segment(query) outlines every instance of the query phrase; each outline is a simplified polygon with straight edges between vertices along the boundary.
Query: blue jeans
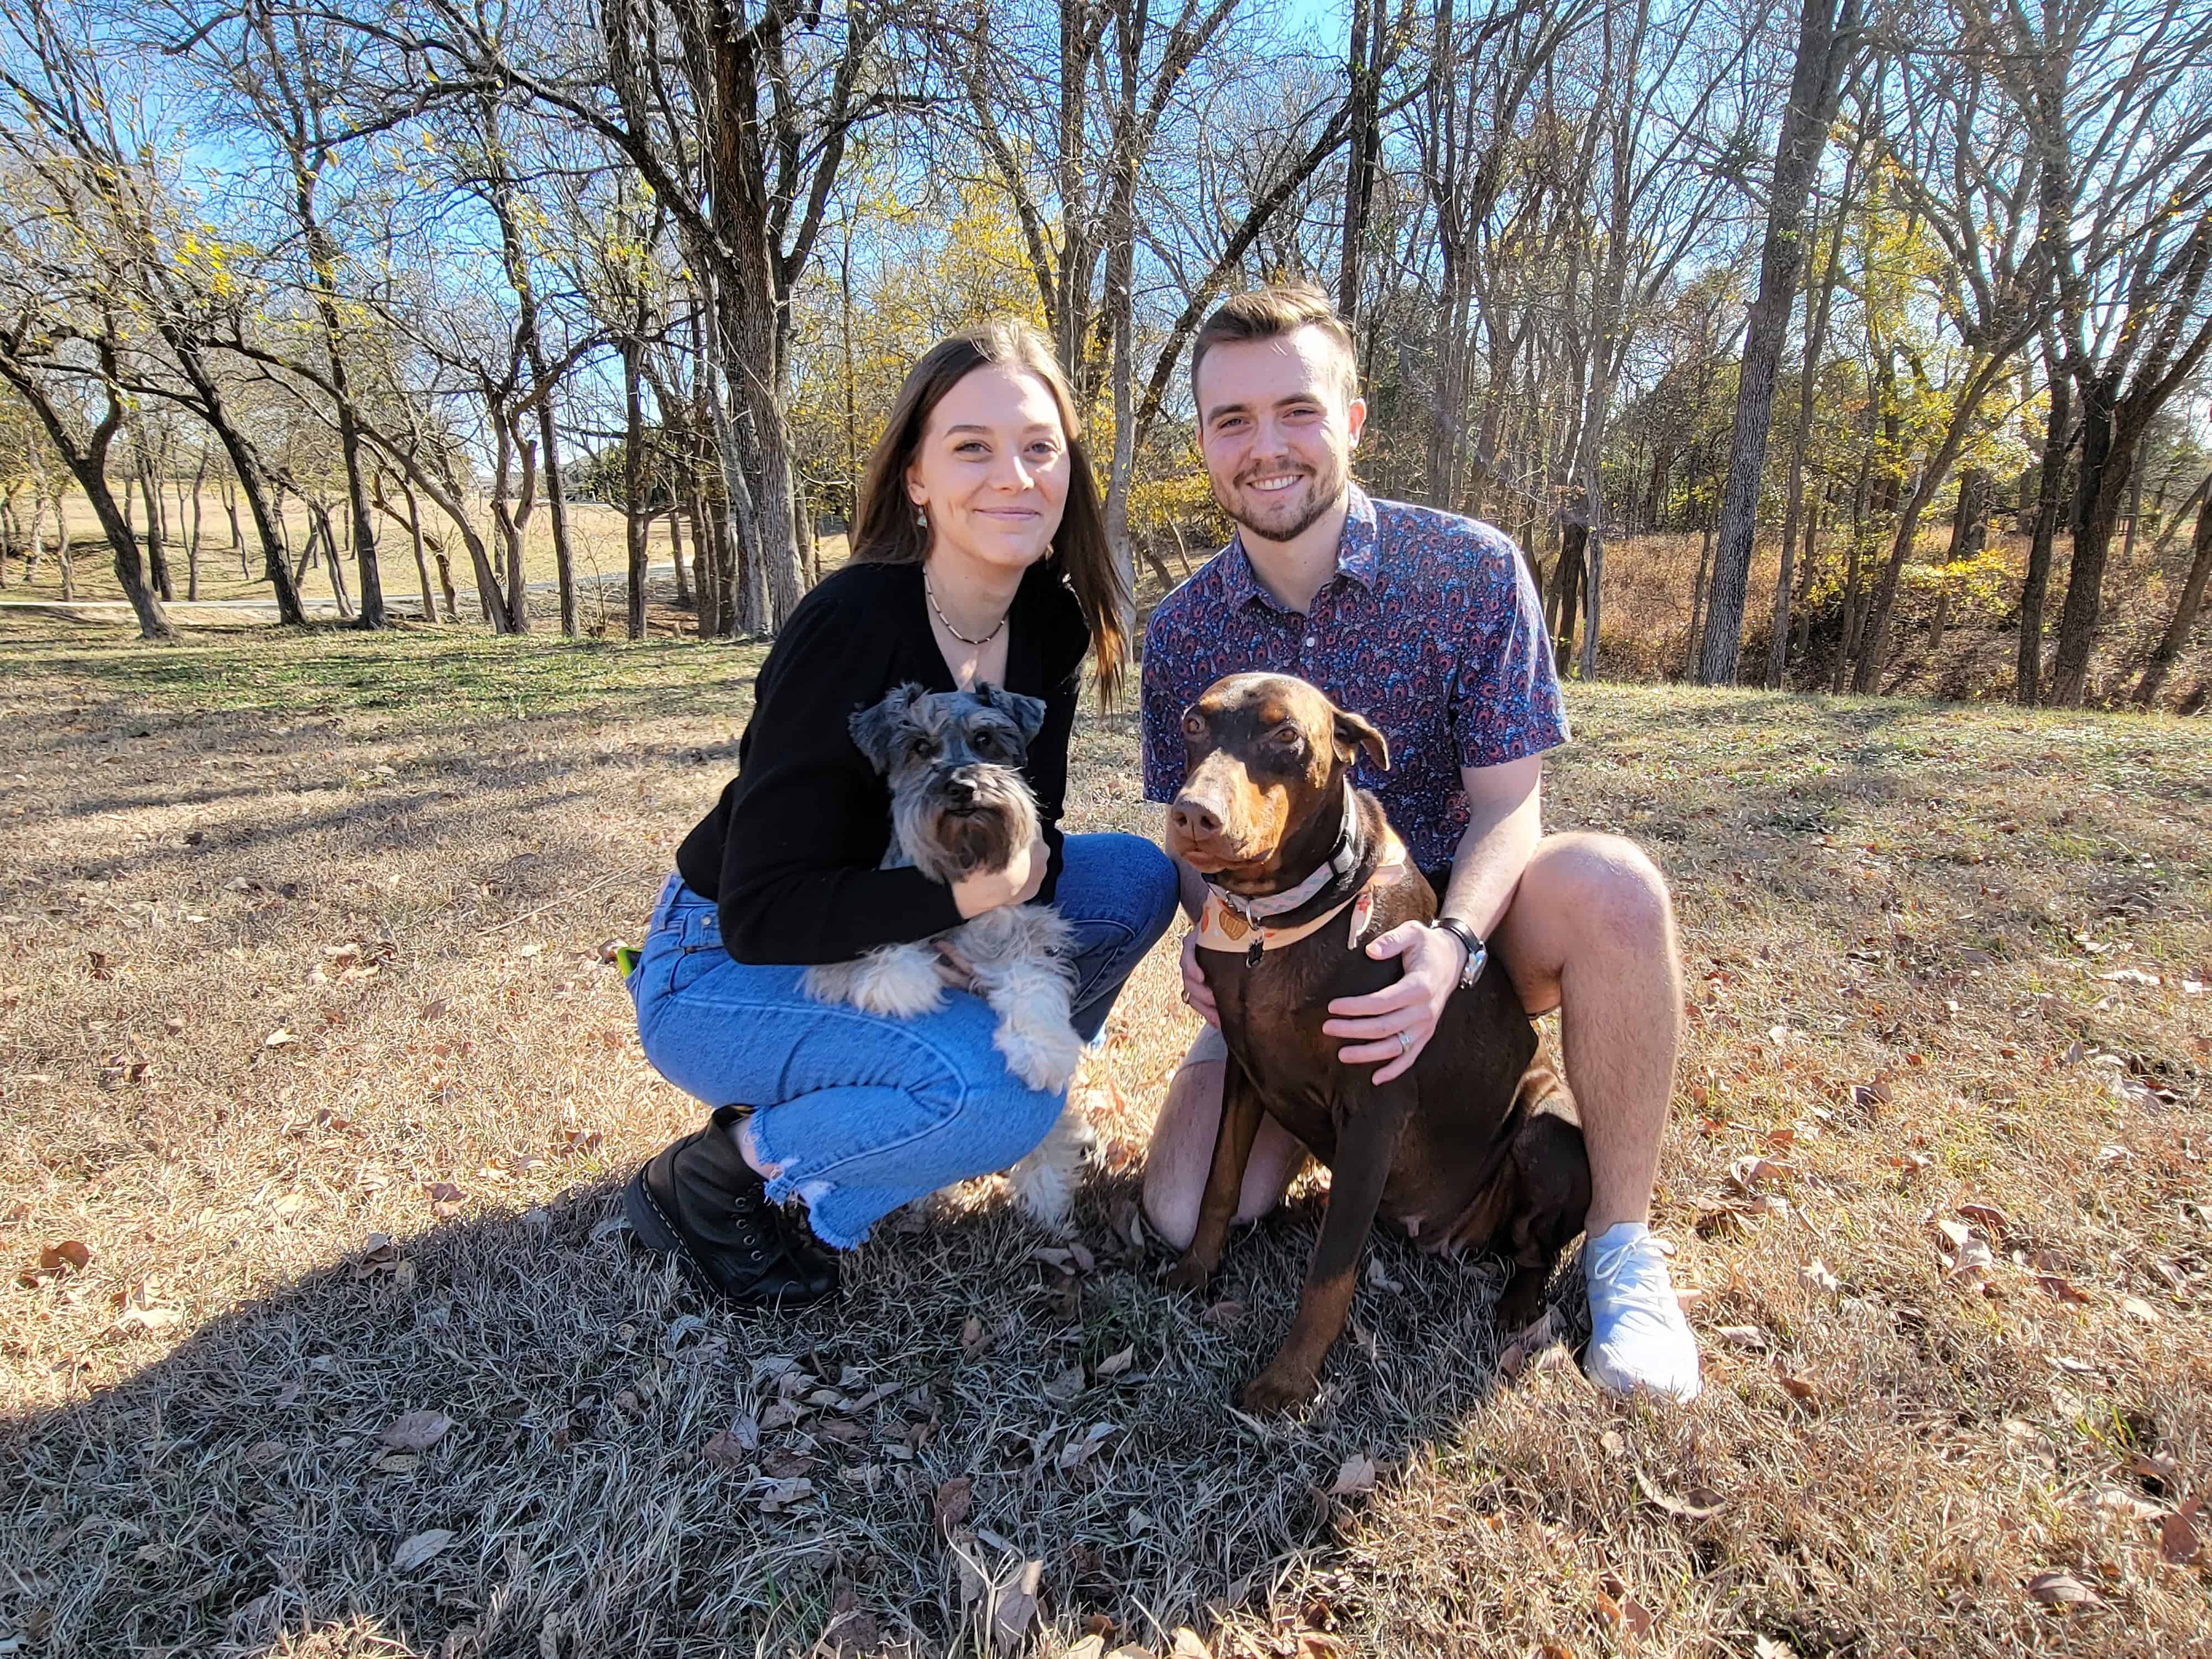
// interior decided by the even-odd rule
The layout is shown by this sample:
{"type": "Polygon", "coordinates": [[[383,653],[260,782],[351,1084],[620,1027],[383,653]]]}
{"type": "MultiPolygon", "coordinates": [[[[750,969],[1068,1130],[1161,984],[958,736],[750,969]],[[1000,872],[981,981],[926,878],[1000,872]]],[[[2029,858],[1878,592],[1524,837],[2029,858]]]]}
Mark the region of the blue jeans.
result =
{"type": "MultiPolygon", "coordinates": [[[[939,1012],[905,1021],[811,1000],[800,988],[801,966],[741,964],[723,949],[714,904],[670,877],[630,979],[644,1054],[665,1079],[709,1105],[751,1105],[752,1146],[764,1163],[781,1170],[768,1188],[772,1199],[801,1195],[817,1237],[836,1249],[855,1247],[879,1218],[939,1187],[1012,1166],[1044,1139],[1063,1108],[1064,1096],[1035,1091],[1011,1075],[992,1042],[996,1018],[978,996],[952,992],[939,1012]]],[[[1149,841],[1122,834],[1068,836],[1054,903],[1073,927],[1077,951],[1073,1025],[1087,1041],[1099,1031],[1123,982],[1167,927],[1177,908],[1177,884],[1171,861],[1149,841]]]]}

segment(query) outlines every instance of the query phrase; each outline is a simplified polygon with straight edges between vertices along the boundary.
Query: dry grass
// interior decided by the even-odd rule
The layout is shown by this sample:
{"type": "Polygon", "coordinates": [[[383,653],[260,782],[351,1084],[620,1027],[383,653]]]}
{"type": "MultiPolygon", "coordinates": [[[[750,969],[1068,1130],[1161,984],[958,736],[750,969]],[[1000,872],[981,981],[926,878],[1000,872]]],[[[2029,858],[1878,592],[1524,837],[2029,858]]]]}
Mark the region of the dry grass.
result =
{"type": "MultiPolygon", "coordinates": [[[[646,1068],[601,942],[635,935],[674,844],[727,776],[757,653],[718,647],[206,633],[166,650],[58,626],[8,635],[10,757],[0,773],[0,1230],[8,1483],[0,1503],[0,1648],[25,1654],[613,1655],[975,1650],[988,1615],[932,1519],[940,1483],[972,1481],[957,1542],[1001,1583],[1041,1561],[1042,1649],[1063,1650],[1097,1616],[1156,1650],[1188,1624],[1218,1653],[1842,1655],[2212,1650],[2204,1565],[2164,1559],[2160,1522],[2212,1474],[2212,1391],[2200,1314],[2212,1261],[2205,1171],[2212,744],[2190,722],[1589,686],[1572,693],[1580,741],[1553,768],[1553,820],[1638,835],[1676,880],[1698,1010],[1659,1210],[1710,1356],[1706,1398],[1681,1413],[1601,1401],[1556,1346],[1503,1379],[1486,1310],[1495,1279],[1382,1244],[1318,1407],[1297,1424],[1249,1425],[1227,1403],[1282,1330],[1317,1214],[1312,1197],[1236,1246],[1212,1311],[1168,1297],[1116,1242],[1146,1121],[1188,1027],[1164,952],[1139,973],[1092,1078],[1109,1146],[1081,1213],[1091,1269],[1063,1273],[986,1182],[862,1252],[842,1306],[771,1318],[714,1311],[611,1235],[613,1188],[697,1111],[646,1068]],[[1987,1273],[1945,1272],[1943,1222],[1976,1228],[1987,1273]],[[1355,1454],[1382,1466],[1371,1496],[1320,1497],[1355,1454]],[[453,1425],[416,1454],[382,1438],[414,1411],[453,1425]],[[2097,1599],[2054,1610],[2026,1587],[2066,1570],[2097,1599]],[[64,1240],[89,1247],[82,1269],[34,1270],[64,1240]],[[420,1565],[394,1565],[404,1540],[451,1533],[420,1565]]],[[[1075,824],[1145,828],[1126,714],[1081,730],[1075,824]]]]}

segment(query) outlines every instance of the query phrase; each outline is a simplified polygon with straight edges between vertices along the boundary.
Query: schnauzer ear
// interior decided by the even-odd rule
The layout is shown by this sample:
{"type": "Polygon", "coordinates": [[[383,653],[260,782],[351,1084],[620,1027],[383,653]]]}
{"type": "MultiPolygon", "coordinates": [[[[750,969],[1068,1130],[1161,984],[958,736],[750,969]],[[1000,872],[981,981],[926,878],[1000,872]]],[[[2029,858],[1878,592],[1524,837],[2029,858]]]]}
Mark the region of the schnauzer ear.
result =
{"type": "Polygon", "coordinates": [[[978,681],[974,691],[981,702],[1006,714],[1015,721],[1021,733],[1024,747],[1036,738],[1042,727],[1046,714],[1046,705],[1043,701],[1026,695],[1012,693],[990,683],[978,681]]]}
{"type": "Polygon", "coordinates": [[[1390,769],[1387,739],[1381,731],[1361,716],[1339,708],[1334,712],[1334,738],[1340,760],[1352,762],[1362,748],[1379,768],[1386,773],[1390,769]]]}
{"type": "Polygon", "coordinates": [[[879,773],[888,774],[891,769],[896,735],[906,722],[912,702],[923,691],[921,687],[909,684],[896,687],[875,705],[853,714],[848,726],[855,744],[879,773]]]}

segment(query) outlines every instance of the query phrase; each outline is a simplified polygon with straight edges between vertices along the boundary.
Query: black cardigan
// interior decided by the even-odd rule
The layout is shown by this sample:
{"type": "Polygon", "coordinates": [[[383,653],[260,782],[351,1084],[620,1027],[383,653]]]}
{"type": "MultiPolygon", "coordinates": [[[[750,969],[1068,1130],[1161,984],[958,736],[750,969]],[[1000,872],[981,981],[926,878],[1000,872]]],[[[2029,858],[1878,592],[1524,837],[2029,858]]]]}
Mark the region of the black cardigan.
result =
{"type": "MultiPolygon", "coordinates": [[[[676,865],[688,887],[716,902],[724,947],[740,963],[806,964],[848,961],[878,945],[922,940],[962,922],[950,888],[912,868],[878,869],[890,840],[890,788],[850,738],[848,718],[905,682],[945,692],[956,686],[931,630],[920,565],[854,562],[826,577],[800,601],[772,647],[756,683],[755,708],[739,744],[739,774],[679,848],[676,865]]],[[[1060,830],[1069,742],[1089,632],[1075,596],[1046,561],[1026,572],[1009,612],[1006,688],[1045,700],[1048,713],[1023,769],[1037,800],[1051,861],[1038,899],[1051,899],[1062,860],[1060,830]]]]}

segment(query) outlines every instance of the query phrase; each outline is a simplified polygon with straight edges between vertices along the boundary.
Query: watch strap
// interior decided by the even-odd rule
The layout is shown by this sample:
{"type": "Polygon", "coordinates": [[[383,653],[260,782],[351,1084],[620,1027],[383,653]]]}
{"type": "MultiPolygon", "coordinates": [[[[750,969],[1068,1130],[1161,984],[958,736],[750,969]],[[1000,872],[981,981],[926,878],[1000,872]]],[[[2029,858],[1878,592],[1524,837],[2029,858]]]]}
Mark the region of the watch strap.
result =
{"type": "Polygon", "coordinates": [[[1466,951],[1466,962],[1459,981],[1460,988],[1470,987],[1478,981],[1487,962],[1486,943],[1466,923],[1455,917],[1440,916],[1432,926],[1449,933],[1460,940],[1466,951]]]}

